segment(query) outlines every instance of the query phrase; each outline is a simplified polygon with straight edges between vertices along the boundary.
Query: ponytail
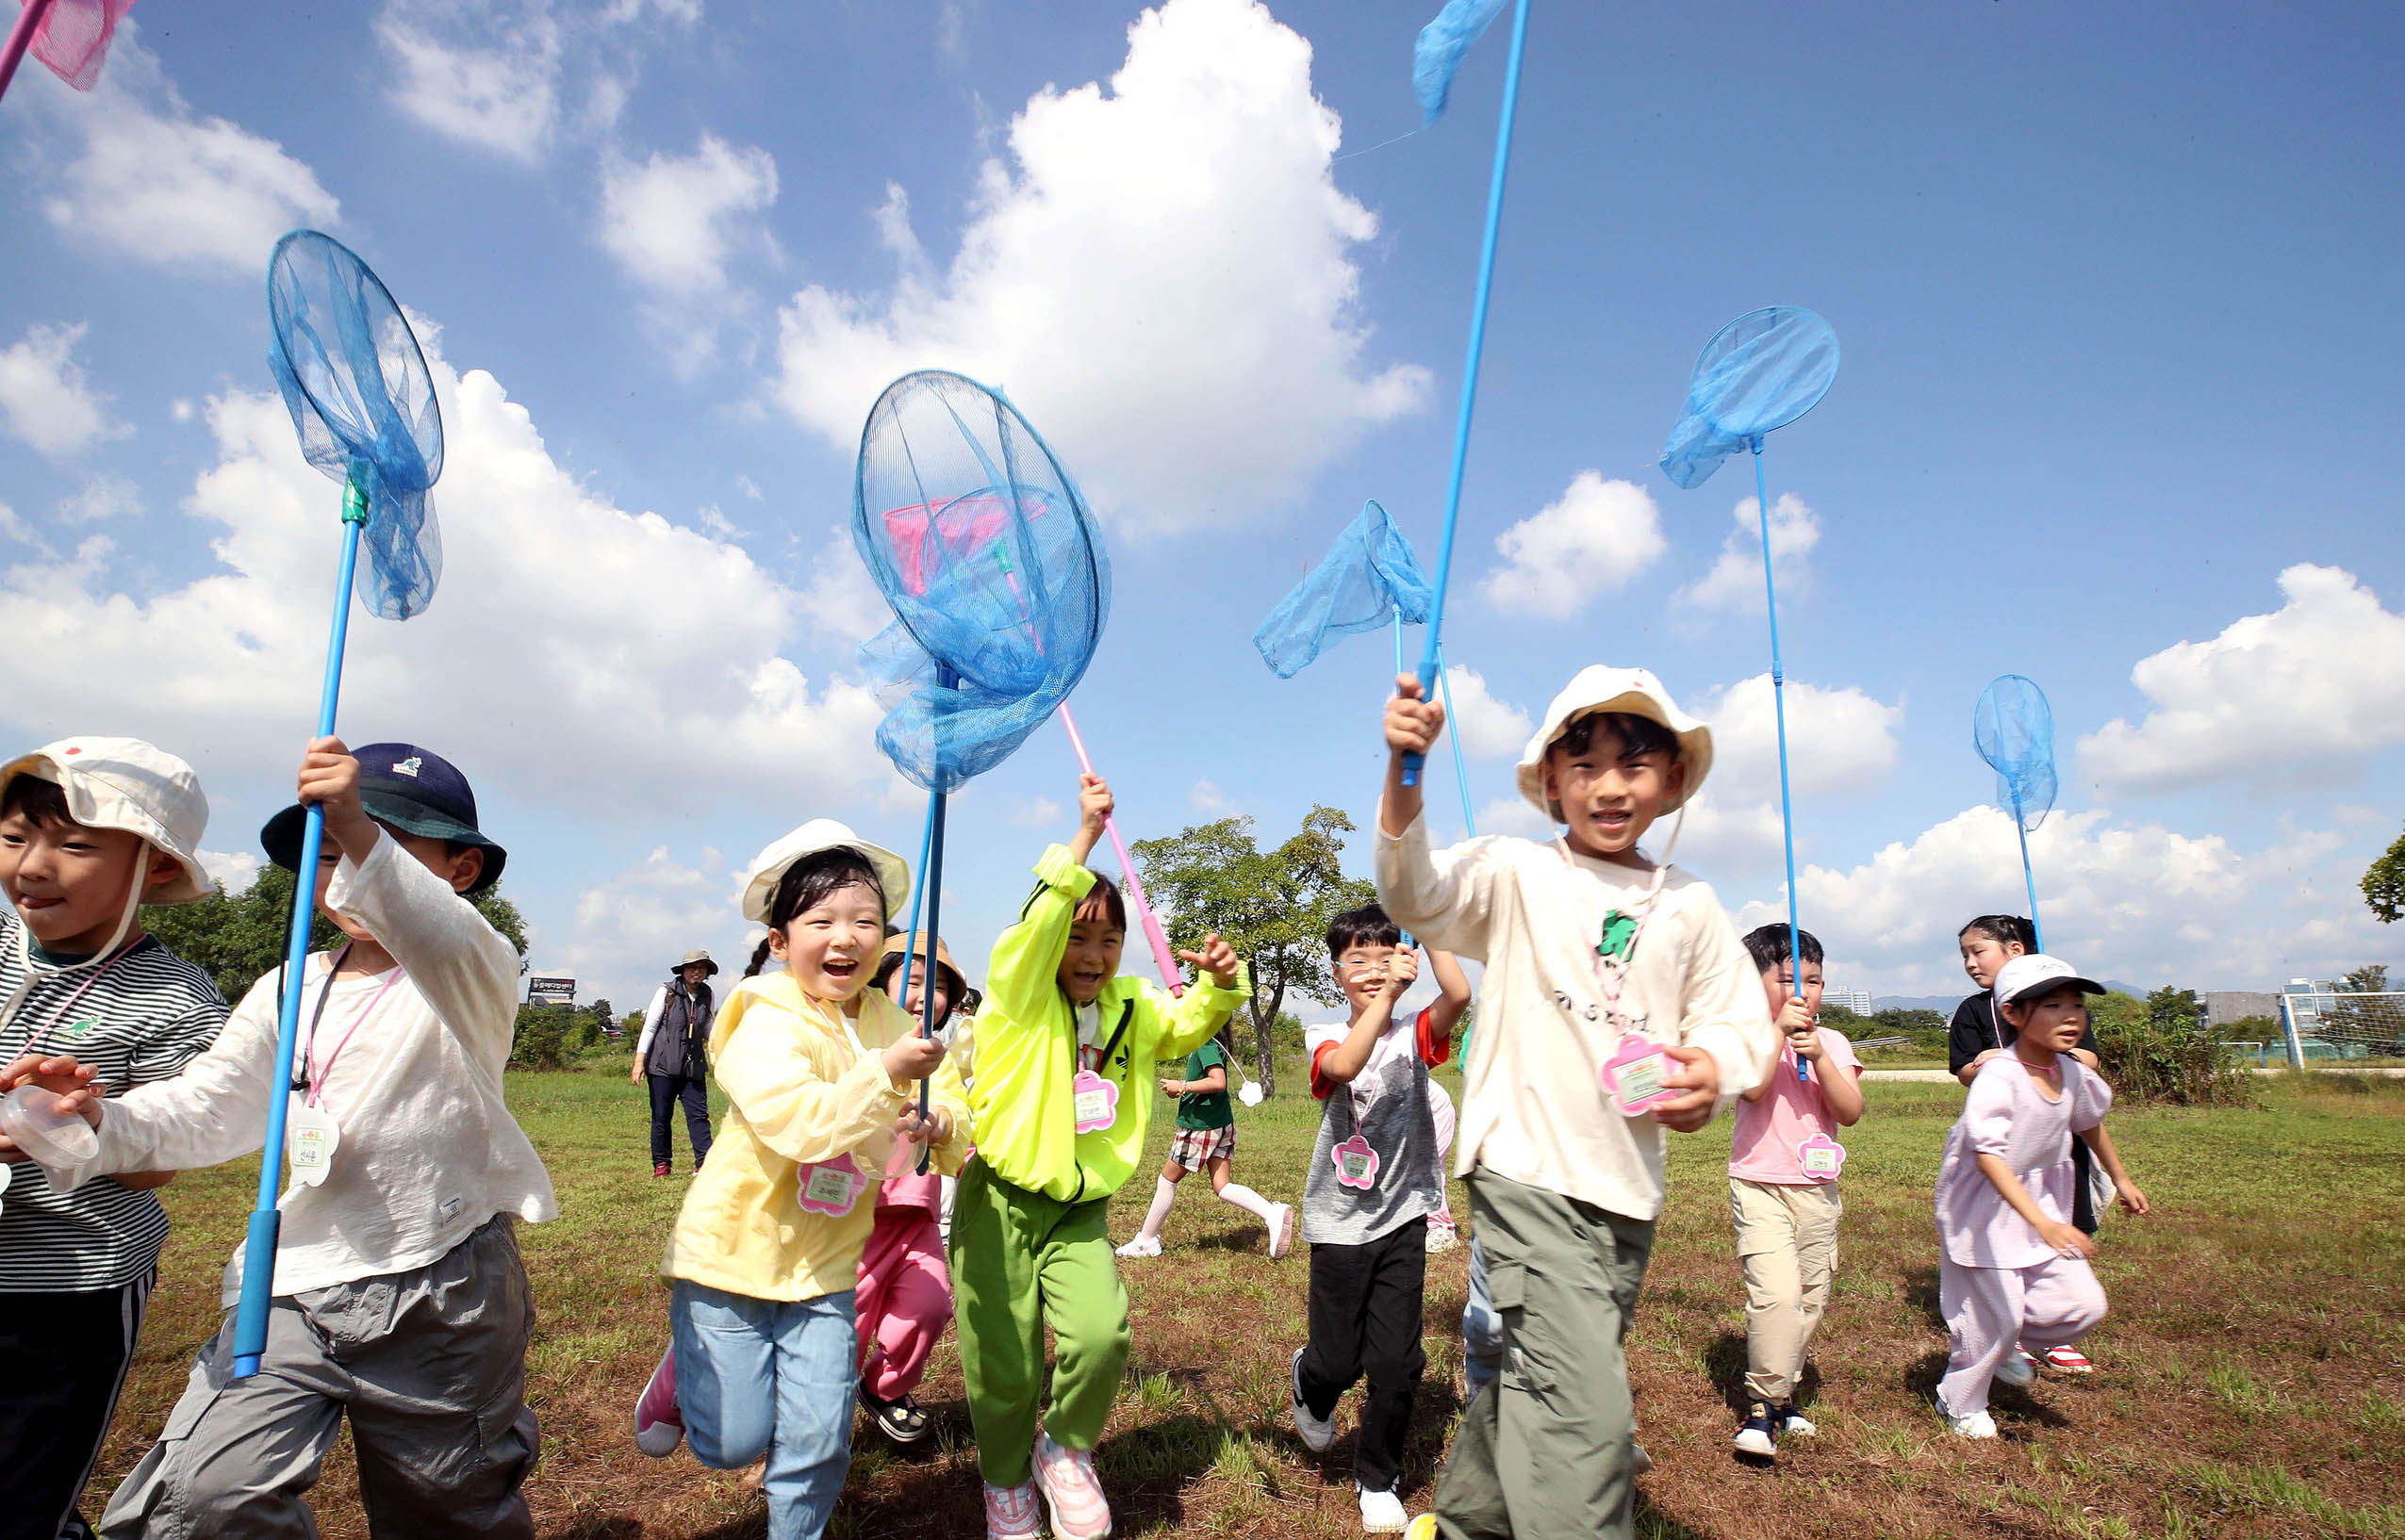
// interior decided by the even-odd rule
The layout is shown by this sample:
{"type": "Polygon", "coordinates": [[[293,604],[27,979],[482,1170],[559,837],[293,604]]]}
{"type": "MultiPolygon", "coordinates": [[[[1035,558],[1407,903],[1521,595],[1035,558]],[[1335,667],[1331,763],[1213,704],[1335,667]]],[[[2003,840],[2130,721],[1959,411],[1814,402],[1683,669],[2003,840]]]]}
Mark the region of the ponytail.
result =
{"type": "Polygon", "coordinates": [[[757,945],[743,975],[747,978],[754,976],[761,973],[770,957],[772,936],[764,936],[757,945]]]}

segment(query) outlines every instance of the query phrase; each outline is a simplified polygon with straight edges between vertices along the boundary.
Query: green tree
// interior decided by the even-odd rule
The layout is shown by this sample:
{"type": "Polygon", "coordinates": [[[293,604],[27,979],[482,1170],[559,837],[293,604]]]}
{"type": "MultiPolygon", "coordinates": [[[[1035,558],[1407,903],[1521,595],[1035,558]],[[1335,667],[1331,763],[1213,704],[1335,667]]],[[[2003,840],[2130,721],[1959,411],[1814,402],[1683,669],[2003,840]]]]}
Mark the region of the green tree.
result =
{"type": "Polygon", "coordinates": [[[2363,878],[2361,886],[2368,905],[2377,917],[2384,923],[2395,923],[2405,916],[2405,834],[2401,834],[2384,854],[2373,862],[2363,878]]]}
{"type": "Polygon", "coordinates": [[[1176,836],[1137,842],[1131,848],[1148,893],[1156,901],[1176,946],[1194,950],[1205,935],[1215,930],[1251,965],[1253,990],[1249,1005],[1259,1079],[1264,1095],[1275,1094],[1275,1029],[1289,989],[1326,1006],[1343,1002],[1325,953],[1326,925],[1339,912],[1375,901],[1370,882],[1345,877],[1340,866],[1344,835],[1356,827],[1342,810],[1314,805],[1298,832],[1269,852],[1260,849],[1251,817],[1236,817],[1188,827],[1176,836]]]}
{"type": "Polygon", "coordinates": [[[2104,1076],[2119,1099],[2131,1102],[2165,1102],[2183,1105],[2243,1104],[2252,1100],[2251,1081],[2227,1050],[2234,1032],[2209,1026],[2201,1001],[2192,990],[2166,987],[2151,991],[2143,1003],[2118,993],[2106,994],[2090,1008],[2104,1076]]]}

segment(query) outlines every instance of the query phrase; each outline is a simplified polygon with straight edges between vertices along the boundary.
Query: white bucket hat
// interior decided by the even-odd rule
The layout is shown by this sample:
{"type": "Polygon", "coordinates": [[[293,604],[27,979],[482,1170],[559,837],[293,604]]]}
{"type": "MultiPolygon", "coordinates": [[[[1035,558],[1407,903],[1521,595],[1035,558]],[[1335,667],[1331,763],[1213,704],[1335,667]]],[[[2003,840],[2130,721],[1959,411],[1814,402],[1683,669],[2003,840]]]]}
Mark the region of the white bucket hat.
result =
{"type": "Polygon", "coordinates": [[[748,921],[767,926],[774,895],[787,870],[804,857],[831,849],[850,848],[865,858],[877,874],[884,895],[885,916],[890,920],[900,911],[911,892],[910,869],[900,856],[859,837],[849,827],[834,819],[812,819],[771,844],[755,858],[747,874],[741,898],[742,912],[748,921]]]}
{"type": "Polygon", "coordinates": [[[1676,735],[1687,774],[1682,794],[1663,806],[1662,812],[1673,811],[1695,795],[1710,768],[1713,753],[1709,726],[1682,713],[1652,673],[1640,668],[1619,668],[1597,664],[1585,667],[1554,698],[1539,729],[1529,742],[1517,766],[1517,785],[1524,798],[1557,823],[1564,822],[1559,807],[1545,796],[1543,764],[1547,752],[1574,719],[1597,713],[1623,713],[1655,720],[1676,735]]]}
{"type": "Polygon", "coordinates": [[[195,855],[208,820],[208,805],[196,775],[187,762],[140,739],[87,735],[56,741],[0,766],[0,788],[22,774],[57,784],[64,794],[71,816],[81,826],[130,832],[177,861],[182,874],[140,899],[146,905],[170,905],[194,902],[214,893],[214,884],[195,855]]]}

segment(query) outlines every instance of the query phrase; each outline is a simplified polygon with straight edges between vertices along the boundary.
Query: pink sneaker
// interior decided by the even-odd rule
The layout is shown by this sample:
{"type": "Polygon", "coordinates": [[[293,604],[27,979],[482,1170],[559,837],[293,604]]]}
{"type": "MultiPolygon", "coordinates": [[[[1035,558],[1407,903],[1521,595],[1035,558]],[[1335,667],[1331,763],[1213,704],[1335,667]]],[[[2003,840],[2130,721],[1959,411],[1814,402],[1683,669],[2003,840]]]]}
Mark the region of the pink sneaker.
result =
{"type": "Polygon", "coordinates": [[[1055,1443],[1046,1433],[1039,1433],[1032,1450],[1035,1482],[1050,1509],[1053,1533],[1060,1540],[1100,1540],[1111,1533],[1112,1517],[1088,1451],[1067,1450],[1055,1443]]]}
{"type": "Polygon", "coordinates": [[[635,1410],[635,1442],[640,1452],[655,1458],[665,1458],[675,1450],[685,1435],[677,1397],[672,1347],[662,1358],[639,1398],[635,1410]]]}
{"type": "Polygon", "coordinates": [[[1034,1483],[1028,1483],[1008,1489],[985,1483],[983,1490],[988,1540],[1041,1540],[1043,1532],[1034,1483]]]}

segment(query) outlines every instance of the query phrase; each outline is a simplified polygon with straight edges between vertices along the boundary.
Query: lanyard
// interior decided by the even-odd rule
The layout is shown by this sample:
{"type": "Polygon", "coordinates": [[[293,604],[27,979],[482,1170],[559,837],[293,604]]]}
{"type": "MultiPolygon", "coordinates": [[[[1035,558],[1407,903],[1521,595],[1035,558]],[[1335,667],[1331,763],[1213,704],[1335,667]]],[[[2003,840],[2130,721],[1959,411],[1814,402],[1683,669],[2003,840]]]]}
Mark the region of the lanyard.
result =
{"type": "Polygon", "coordinates": [[[347,943],[330,963],[319,1001],[311,1018],[308,1040],[303,1055],[300,1073],[292,1089],[305,1094],[304,1106],[322,1106],[322,1090],[335,1064],[352,1038],[404,974],[398,963],[385,977],[381,986],[353,1020],[323,1062],[312,1068],[317,1032],[327,1006],[336,975],[352,948],[347,943]]]}
{"type": "MultiPolygon", "coordinates": [[[[1655,908],[1670,868],[1667,862],[1655,864],[1651,881],[1633,916],[1633,926],[1624,944],[1616,954],[1606,955],[1605,948],[1609,944],[1610,921],[1621,912],[1615,909],[1606,914],[1604,933],[1598,939],[1593,964],[1606,1008],[1616,1008],[1640,938],[1655,908]]],[[[1565,840],[1557,836],[1555,845],[1566,866],[1575,875],[1580,869],[1571,856],[1565,840]]]]}
{"type": "Polygon", "coordinates": [[[140,944],[139,941],[124,948],[94,968],[55,1010],[46,1024],[38,1031],[30,1032],[20,1053],[31,1056],[38,1044],[48,1037],[87,991],[97,983],[99,979],[140,944]]]}

